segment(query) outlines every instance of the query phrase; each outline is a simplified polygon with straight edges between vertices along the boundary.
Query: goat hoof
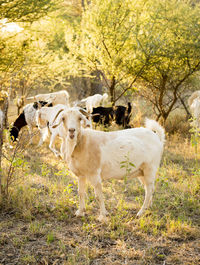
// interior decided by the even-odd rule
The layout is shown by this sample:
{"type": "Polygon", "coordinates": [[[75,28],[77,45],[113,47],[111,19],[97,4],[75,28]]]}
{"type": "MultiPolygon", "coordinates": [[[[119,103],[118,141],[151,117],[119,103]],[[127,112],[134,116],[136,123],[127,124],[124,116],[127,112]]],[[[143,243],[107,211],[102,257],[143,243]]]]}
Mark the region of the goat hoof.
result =
{"type": "Polygon", "coordinates": [[[81,217],[85,216],[85,212],[80,210],[77,210],[75,213],[75,214],[77,217],[81,217]]]}

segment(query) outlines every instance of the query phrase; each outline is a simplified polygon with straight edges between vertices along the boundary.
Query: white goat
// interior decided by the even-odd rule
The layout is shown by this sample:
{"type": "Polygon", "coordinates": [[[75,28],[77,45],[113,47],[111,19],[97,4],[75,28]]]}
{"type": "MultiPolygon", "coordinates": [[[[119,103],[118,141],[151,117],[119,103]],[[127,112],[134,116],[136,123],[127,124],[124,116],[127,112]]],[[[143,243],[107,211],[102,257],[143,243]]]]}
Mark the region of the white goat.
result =
{"type": "Polygon", "coordinates": [[[189,97],[188,102],[189,106],[193,116],[194,116],[196,125],[200,128],[200,90],[196,91],[189,97]]]}
{"type": "MultiPolygon", "coordinates": [[[[44,107],[38,110],[36,115],[36,119],[38,127],[41,130],[48,128],[51,134],[50,142],[49,147],[57,157],[60,156],[62,157],[60,158],[64,158],[65,148],[65,142],[66,136],[65,129],[62,123],[58,126],[55,128],[52,127],[53,122],[56,121],[58,115],[67,109],[66,105],[60,104],[58,104],[53,107],[49,108],[48,107],[44,107]],[[60,149],[60,152],[57,151],[55,147],[55,140],[57,136],[61,138],[62,141],[60,149]]],[[[87,127],[91,127],[92,125],[92,121],[87,119],[86,126],[87,127]]]]}
{"type": "Polygon", "coordinates": [[[106,100],[107,100],[108,96],[108,94],[106,93],[102,94],[104,95],[97,94],[93,95],[81,100],[81,102],[85,102],[87,112],[90,113],[92,113],[94,107],[97,107],[106,100]]]}
{"type": "Polygon", "coordinates": [[[35,96],[27,98],[27,100],[33,100],[38,102],[41,101],[47,101],[48,103],[52,103],[53,105],[62,104],[67,106],[68,108],[69,106],[69,95],[67,91],[65,90],[60,91],[46,94],[39,94],[35,96]]]}
{"type": "Polygon", "coordinates": [[[57,127],[56,128],[52,128],[51,124],[52,124],[55,119],[56,121],[56,116],[67,108],[66,105],[60,104],[58,104],[53,107],[49,108],[48,107],[44,107],[38,110],[36,115],[36,119],[37,123],[39,129],[42,130],[45,128],[48,128],[51,134],[50,142],[49,147],[57,157],[58,156],[60,155],[63,159],[63,152],[64,154],[63,147],[64,149],[65,131],[63,125],[64,124],[61,124],[57,127]],[[60,137],[62,141],[61,145],[60,152],[57,151],[55,147],[55,140],[56,136],[58,136],[60,137]]]}
{"type": "Polygon", "coordinates": [[[131,172],[128,173],[130,177],[139,177],[145,188],[145,199],[142,207],[136,216],[141,216],[144,211],[149,205],[151,203],[154,186],[156,172],[159,166],[162,154],[165,137],[164,129],[155,121],[151,120],[146,120],[146,128],[136,128],[110,132],[97,131],[90,129],[85,129],[81,127],[80,121],[86,122],[85,117],[75,108],[71,108],[59,114],[58,122],[54,123],[53,127],[57,127],[61,123],[64,125],[66,137],[66,144],[65,159],[67,162],[70,169],[78,178],[79,182],[79,195],[80,203],[78,211],[76,213],[77,216],[83,216],[85,211],[85,201],[84,197],[86,180],[90,181],[94,187],[96,196],[98,198],[100,205],[100,213],[99,220],[103,220],[107,214],[105,207],[103,198],[101,181],[105,179],[110,179],[112,178],[121,179],[127,174],[126,169],[122,166],[122,162],[127,157],[129,163],[132,163],[135,167],[131,166],[131,172]]]}

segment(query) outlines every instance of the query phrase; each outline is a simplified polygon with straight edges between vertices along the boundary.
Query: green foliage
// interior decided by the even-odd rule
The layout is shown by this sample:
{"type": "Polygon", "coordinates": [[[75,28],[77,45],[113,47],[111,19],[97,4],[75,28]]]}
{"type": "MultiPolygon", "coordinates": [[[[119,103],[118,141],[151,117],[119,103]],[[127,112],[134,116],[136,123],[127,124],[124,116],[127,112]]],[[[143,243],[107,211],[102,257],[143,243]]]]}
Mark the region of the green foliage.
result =
{"type": "Polygon", "coordinates": [[[145,97],[148,101],[152,103],[158,118],[162,117],[165,122],[169,114],[174,108],[179,96],[183,91],[184,87],[184,83],[189,77],[200,69],[200,60],[199,51],[200,37],[199,10],[200,12],[199,6],[193,6],[187,1],[179,1],[175,0],[171,1],[147,1],[143,10],[137,22],[139,31],[135,32],[132,39],[136,41],[137,48],[138,58],[148,61],[148,62],[139,77],[140,90],[139,93],[145,97]]]}
{"type": "Polygon", "coordinates": [[[11,1],[3,0],[1,1],[0,2],[0,9],[1,19],[6,17],[9,21],[14,22],[32,22],[39,19],[40,18],[45,15],[50,11],[52,11],[55,6],[56,1],[54,0],[45,0],[41,1],[33,0],[22,0],[24,1],[16,0],[11,1]]]}
{"type": "Polygon", "coordinates": [[[102,78],[104,83],[110,91],[111,97],[111,101],[115,101],[129,89],[133,88],[136,81],[139,93],[149,102],[153,104],[154,110],[158,118],[162,117],[163,121],[165,122],[169,114],[174,108],[179,97],[185,88],[184,84],[190,76],[200,70],[199,42],[200,43],[199,5],[192,5],[189,1],[167,0],[163,2],[162,0],[156,1],[152,0],[144,1],[125,1],[107,0],[102,1],[94,1],[88,5],[82,16],[81,26],[81,30],[75,30],[69,43],[69,48],[72,60],[74,65],[73,72],[77,69],[76,74],[84,72],[89,75],[92,71],[99,70],[102,74],[102,78]]]}

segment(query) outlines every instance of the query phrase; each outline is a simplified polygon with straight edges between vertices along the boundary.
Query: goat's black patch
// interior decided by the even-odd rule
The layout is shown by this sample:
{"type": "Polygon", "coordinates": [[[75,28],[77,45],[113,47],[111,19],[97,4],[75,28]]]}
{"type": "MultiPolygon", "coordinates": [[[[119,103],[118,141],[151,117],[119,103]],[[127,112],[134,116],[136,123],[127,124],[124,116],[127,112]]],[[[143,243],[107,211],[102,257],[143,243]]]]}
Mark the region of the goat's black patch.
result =
{"type": "Polygon", "coordinates": [[[25,126],[27,125],[27,123],[25,119],[24,110],[18,117],[15,121],[12,128],[11,127],[10,134],[11,138],[13,141],[17,141],[16,140],[19,134],[20,129],[25,126]]]}
{"type": "MultiPolygon", "coordinates": [[[[40,103],[41,107],[42,107],[48,104],[48,102],[44,101],[39,101],[39,104],[38,102],[34,102],[33,104],[33,108],[35,108],[37,110],[39,106],[40,103]]],[[[52,107],[49,105],[53,104],[51,103],[47,106],[52,107]]]]}
{"type": "Polygon", "coordinates": [[[37,111],[38,107],[38,102],[34,102],[33,105],[33,109],[34,107],[37,111]]]}
{"type": "Polygon", "coordinates": [[[42,107],[48,104],[48,102],[44,101],[39,101],[39,102],[41,106],[42,107]]]}

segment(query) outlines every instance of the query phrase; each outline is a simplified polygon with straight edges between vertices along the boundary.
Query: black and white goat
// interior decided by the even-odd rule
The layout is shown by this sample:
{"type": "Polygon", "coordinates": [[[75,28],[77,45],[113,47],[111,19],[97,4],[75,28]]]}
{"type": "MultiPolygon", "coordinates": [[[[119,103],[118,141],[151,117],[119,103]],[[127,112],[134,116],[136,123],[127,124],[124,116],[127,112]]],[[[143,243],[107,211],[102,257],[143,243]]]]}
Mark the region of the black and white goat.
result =
{"type": "MultiPolygon", "coordinates": [[[[47,105],[47,102],[43,101],[39,101],[39,103],[37,102],[31,103],[26,105],[23,109],[23,111],[18,117],[15,121],[10,131],[11,140],[16,141],[19,135],[20,129],[27,125],[28,127],[29,132],[30,136],[30,143],[32,143],[32,136],[31,138],[32,132],[34,127],[37,127],[36,118],[36,111],[37,111],[39,107],[43,107],[43,106],[47,105]]],[[[44,130],[40,130],[41,137],[40,138],[39,145],[41,145],[48,135],[48,129],[45,128],[44,130]]],[[[52,105],[53,104],[48,104],[48,106],[51,107],[52,105]]]]}

